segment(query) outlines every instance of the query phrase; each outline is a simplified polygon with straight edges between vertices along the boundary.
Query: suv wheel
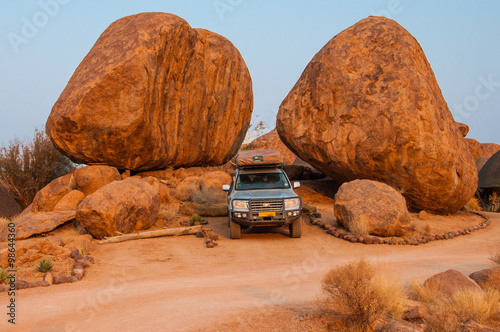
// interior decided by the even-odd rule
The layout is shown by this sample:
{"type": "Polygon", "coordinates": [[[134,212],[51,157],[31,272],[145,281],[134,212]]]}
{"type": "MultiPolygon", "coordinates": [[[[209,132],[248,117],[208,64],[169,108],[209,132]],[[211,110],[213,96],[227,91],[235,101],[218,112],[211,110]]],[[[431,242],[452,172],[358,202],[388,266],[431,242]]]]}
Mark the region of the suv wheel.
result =
{"type": "Polygon", "coordinates": [[[230,238],[233,239],[240,239],[241,237],[241,225],[232,221],[232,219],[229,215],[229,220],[230,238]]]}
{"type": "Polygon", "coordinates": [[[302,234],[302,219],[300,218],[298,218],[289,225],[290,237],[295,238],[300,238],[302,234]]]}

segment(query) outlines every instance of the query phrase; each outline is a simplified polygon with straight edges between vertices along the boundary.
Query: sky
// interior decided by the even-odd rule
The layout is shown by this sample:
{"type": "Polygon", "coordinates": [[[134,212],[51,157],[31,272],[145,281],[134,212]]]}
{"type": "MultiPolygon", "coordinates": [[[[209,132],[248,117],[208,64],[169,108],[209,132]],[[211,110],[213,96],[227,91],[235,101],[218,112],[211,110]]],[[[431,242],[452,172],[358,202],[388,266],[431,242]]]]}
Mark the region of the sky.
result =
{"type": "Polygon", "coordinates": [[[182,17],[193,27],[211,30],[227,38],[238,48],[248,67],[253,81],[254,103],[253,122],[263,120],[273,129],[279,105],[289,92],[312,57],[335,35],[370,15],[386,16],[395,20],[410,32],[419,41],[435,74],[445,99],[456,120],[468,124],[470,128],[469,137],[484,143],[500,143],[500,0],[461,1],[393,0],[350,1],[324,0],[289,0],[285,1],[255,0],[108,0],[1,0],[0,8],[0,146],[6,146],[10,140],[31,138],[36,128],[43,128],[53,106],[75,70],[101,34],[111,23],[122,17],[143,12],[168,12],[182,17]]]}

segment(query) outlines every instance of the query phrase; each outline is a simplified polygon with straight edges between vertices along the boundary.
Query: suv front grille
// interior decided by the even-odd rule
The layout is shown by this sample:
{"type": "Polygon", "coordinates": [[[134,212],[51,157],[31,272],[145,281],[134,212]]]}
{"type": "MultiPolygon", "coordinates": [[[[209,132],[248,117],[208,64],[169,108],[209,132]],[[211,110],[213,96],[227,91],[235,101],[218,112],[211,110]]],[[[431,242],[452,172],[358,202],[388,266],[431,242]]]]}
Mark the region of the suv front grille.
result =
{"type": "Polygon", "coordinates": [[[283,200],[271,200],[259,201],[251,200],[250,202],[250,206],[251,210],[256,211],[282,211],[283,209],[283,200]]]}

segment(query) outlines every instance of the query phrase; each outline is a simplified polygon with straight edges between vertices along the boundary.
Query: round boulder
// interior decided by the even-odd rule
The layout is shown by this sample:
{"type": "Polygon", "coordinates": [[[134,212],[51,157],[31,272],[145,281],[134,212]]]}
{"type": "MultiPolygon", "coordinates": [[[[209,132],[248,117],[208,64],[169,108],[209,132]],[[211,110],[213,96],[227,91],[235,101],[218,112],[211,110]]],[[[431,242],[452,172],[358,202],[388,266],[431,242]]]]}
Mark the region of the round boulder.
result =
{"type": "Polygon", "coordinates": [[[194,29],[184,20],[174,15],[165,13],[142,13],[119,19],[107,28],[78,67],[54,106],[46,124],[46,132],[59,150],[76,162],[90,164],[103,164],[134,171],[195,166],[219,165],[229,161],[237,152],[249,127],[253,104],[252,84],[248,69],[238,50],[225,38],[215,33],[202,29],[194,29]]]}
{"type": "Polygon", "coordinates": [[[414,208],[440,214],[454,213],[463,207],[476,191],[477,183],[476,167],[463,138],[463,134],[455,122],[424,53],[416,39],[395,21],[382,17],[369,17],[342,32],[333,38],[315,55],[281,105],[277,119],[277,130],[283,142],[302,159],[335,180],[343,182],[359,179],[370,179],[386,183],[400,190],[414,208]]]}
{"type": "Polygon", "coordinates": [[[405,234],[409,228],[410,224],[410,218],[404,197],[393,188],[383,183],[369,180],[356,180],[342,185],[335,196],[334,205],[334,211],[338,223],[349,229],[364,224],[368,227],[368,233],[374,235],[386,237],[395,236],[401,236],[405,234]]]}
{"type": "Polygon", "coordinates": [[[128,178],[124,180],[113,182],[99,189],[92,194],[86,197],[79,205],[76,214],[76,220],[94,237],[100,239],[114,235],[118,232],[125,233],[130,233],[136,230],[140,230],[149,228],[153,225],[160,208],[160,198],[158,192],[148,183],[138,178],[128,178]]]}

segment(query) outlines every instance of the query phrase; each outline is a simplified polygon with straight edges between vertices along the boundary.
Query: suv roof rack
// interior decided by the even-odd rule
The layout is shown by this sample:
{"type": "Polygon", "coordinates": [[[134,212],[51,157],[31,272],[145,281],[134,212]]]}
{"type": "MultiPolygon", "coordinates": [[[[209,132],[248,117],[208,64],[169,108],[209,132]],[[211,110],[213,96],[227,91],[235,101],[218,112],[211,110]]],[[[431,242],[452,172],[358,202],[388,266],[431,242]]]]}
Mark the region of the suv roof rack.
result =
{"type": "Polygon", "coordinates": [[[276,168],[283,169],[283,164],[281,163],[275,163],[271,164],[262,164],[244,165],[238,165],[236,166],[240,169],[249,169],[268,168],[276,168]]]}

